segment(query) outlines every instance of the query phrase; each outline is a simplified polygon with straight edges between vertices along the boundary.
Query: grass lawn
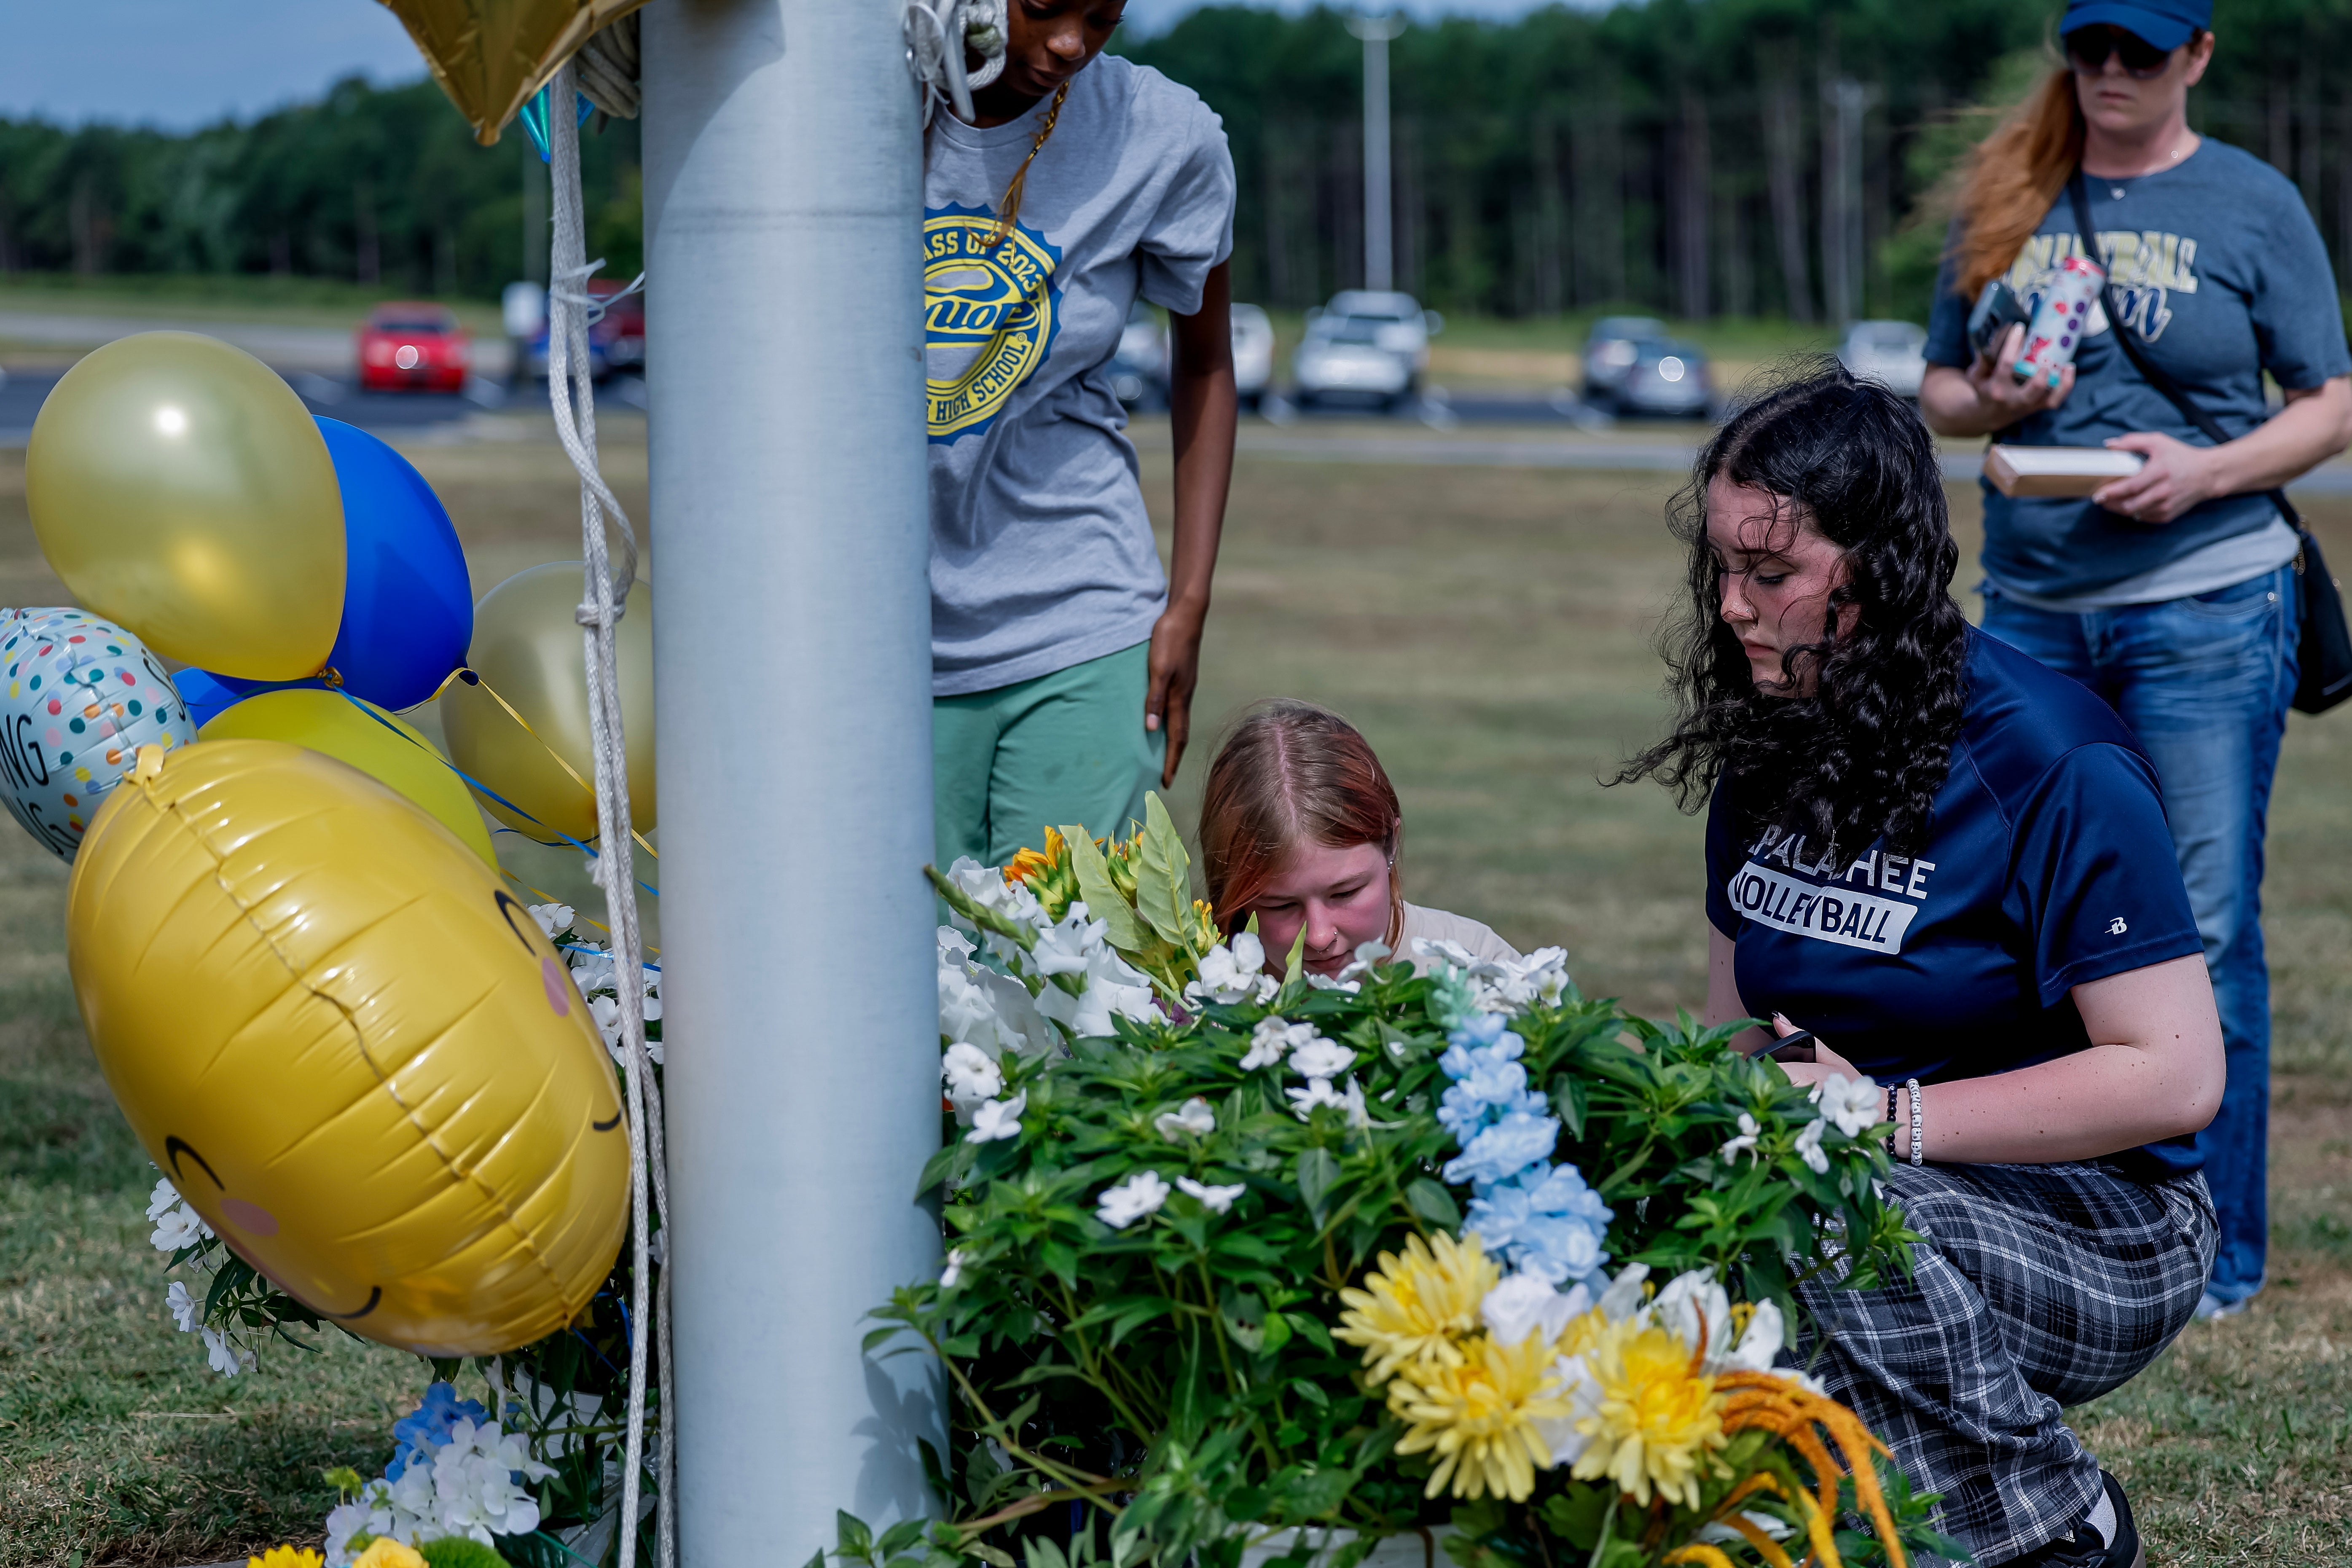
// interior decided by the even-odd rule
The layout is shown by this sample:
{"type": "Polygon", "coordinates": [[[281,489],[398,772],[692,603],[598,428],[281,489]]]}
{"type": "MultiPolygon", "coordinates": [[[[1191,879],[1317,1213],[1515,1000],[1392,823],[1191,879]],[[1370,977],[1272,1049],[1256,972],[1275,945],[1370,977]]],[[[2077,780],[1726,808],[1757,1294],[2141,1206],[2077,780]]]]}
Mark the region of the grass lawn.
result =
{"type": "MultiPolygon", "coordinates": [[[[1190,762],[1175,802],[1183,821],[1217,725],[1253,697],[1293,693],[1339,706],[1371,736],[1403,793],[1410,895],[1487,921],[1520,944],[1565,943],[1580,983],[1658,1014],[1701,999],[1700,828],[1651,785],[1603,790],[1595,782],[1659,721],[1658,669],[1646,640],[1676,572],[1656,517],[1667,485],[1655,476],[1325,465],[1245,458],[1238,473],[1190,762]]],[[[0,1565],[199,1563],[311,1531],[329,1500],[319,1466],[382,1463],[391,1417],[425,1381],[415,1362],[343,1343],[317,1362],[288,1351],[253,1376],[220,1381],[169,1323],[142,1212],[151,1174],[114,1114],[83,1047],[65,980],[60,928],[64,870],[15,832],[0,836],[0,1565]]],[[[2270,936],[2278,984],[2274,1284],[2242,1318],[2192,1329],[2149,1374],[2075,1416],[2105,1460],[2131,1484],[2156,1563],[2190,1565],[2352,1563],[2352,891],[2340,874],[2352,816],[2352,717],[2294,724],[2273,813],[2270,936]]],[[[574,548],[568,474],[553,445],[429,448],[415,454],[467,535],[478,587],[574,548]]],[[[56,602],[23,514],[21,456],[0,453],[0,604],[56,602]]],[[[2315,518],[2341,559],[2352,559],[2352,509],[2336,502],[2315,518]]],[[[643,503],[643,454],[618,447],[610,465],[625,498],[643,503]]],[[[1167,460],[1147,437],[1147,486],[1164,498],[1167,460]]]]}

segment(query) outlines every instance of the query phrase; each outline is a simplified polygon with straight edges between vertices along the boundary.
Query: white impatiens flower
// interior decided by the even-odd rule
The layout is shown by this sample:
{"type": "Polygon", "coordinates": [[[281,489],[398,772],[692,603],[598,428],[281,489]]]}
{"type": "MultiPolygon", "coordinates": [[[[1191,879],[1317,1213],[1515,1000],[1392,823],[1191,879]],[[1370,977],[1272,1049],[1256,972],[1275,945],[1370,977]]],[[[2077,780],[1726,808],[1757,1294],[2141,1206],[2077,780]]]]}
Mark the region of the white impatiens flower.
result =
{"type": "Polygon", "coordinates": [[[1547,947],[1517,961],[1478,959],[1460,943],[1442,939],[1416,938],[1412,945],[1415,955],[1427,963],[1443,963],[1461,972],[1471,986],[1475,1006],[1480,1011],[1517,1015],[1539,1001],[1555,1005],[1570,985],[1564,948],[1547,947]]]}
{"type": "Polygon", "coordinates": [[[1304,1046],[1318,1037],[1314,1026],[1307,1023],[1292,1024],[1277,1016],[1261,1019],[1254,1027],[1251,1045],[1240,1064],[1244,1071],[1253,1071],[1276,1064],[1290,1051],[1304,1046]]]}
{"type": "Polygon", "coordinates": [[[969,1126],[981,1105],[998,1097],[1003,1092],[1003,1072],[997,1062],[978,1047],[967,1042],[952,1043],[942,1058],[942,1077],[948,1100],[961,1124],[969,1126]]]}
{"type": "Polygon", "coordinates": [[[1262,942],[1255,933],[1244,931],[1235,934],[1227,944],[1213,947],[1200,961],[1200,978],[1186,986],[1187,998],[1229,1005],[1268,1000],[1279,987],[1274,977],[1264,973],[1265,953],[1262,942]]]}
{"type": "Polygon", "coordinates": [[[1162,1137],[1172,1142],[1181,1142],[1186,1136],[1200,1137],[1212,1133],[1217,1129],[1214,1110],[1204,1098],[1196,1096],[1185,1101],[1180,1110],[1161,1113],[1154,1119],[1154,1126],[1162,1137]]]}
{"type": "Polygon", "coordinates": [[[1761,1128],[1753,1115],[1742,1111],[1738,1116],[1739,1135],[1725,1142],[1719,1151],[1720,1156],[1727,1163],[1735,1163],[1744,1152],[1752,1160],[1760,1157],[1758,1146],[1761,1128]]]}
{"type": "Polygon", "coordinates": [[[504,1433],[497,1423],[478,1425],[461,1416],[450,1427],[449,1441],[435,1449],[430,1471],[439,1533],[466,1535],[488,1546],[496,1535],[527,1535],[538,1528],[541,1514],[537,1501],[520,1482],[540,1479],[554,1473],[551,1467],[531,1459],[524,1433],[504,1433]]]}
{"type": "Polygon", "coordinates": [[[1025,1110],[1026,1100],[1025,1091],[1008,1100],[992,1100],[976,1107],[967,1140],[974,1144],[1011,1139],[1018,1136],[1022,1130],[1020,1117],[1025,1110]]]}
{"type": "Polygon", "coordinates": [[[257,1362],[254,1352],[236,1347],[222,1331],[205,1326],[198,1331],[207,1350],[210,1365],[224,1377],[235,1377],[240,1371],[251,1371],[257,1362]]]}
{"type": "Polygon", "coordinates": [[[1370,1118],[1368,1105],[1360,1084],[1351,1077],[1342,1093],[1328,1078],[1313,1078],[1304,1088],[1285,1089],[1300,1121],[1307,1121],[1316,1109],[1327,1107],[1345,1111],[1349,1126],[1361,1129],[1378,1125],[1385,1128],[1397,1126],[1402,1123],[1373,1123],[1370,1118]]]}
{"type": "Polygon", "coordinates": [[[174,1184],[167,1177],[159,1180],[152,1190],[146,1210],[146,1217],[152,1223],[160,1222],[167,1214],[179,1205],[182,1200],[174,1184]]]}
{"type": "Polygon", "coordinates": [[[1028,959],[1035,972],[1047,975],[1087,973],[1092,954],[1105,944],[1109,922],[1088,920],[1088,908],[1082,900],[1069,904],[1063,921],[1042,931],[1028,959]]]}
{"type": "Polygon", "coordinates": [[[561,932],[574,925],[576,912],[573,907],[556,902],[527,906],[527,911],[538,925],[544,935],[551,941],[561,932]]]}
{"type": "Polygon", "coordinates": [[[1244,1184],[1203,1184],[1189,1176],[1179,1175],[1174,1183],[1176,1189],[1196,1199],[1212,1213],[1221,1215],[1227,1213],[1231,1206],[1247,1189],[1244,1184]]]}
{"type": "Polygon", "coordinates": [[[1821,1119],[1806,1124],[1795,1141],[1794,1151],[1816,1174],[1827,1174],[1829,1168],[1828,1156],[1822,1147],[1822,1138],[1829,1124],[1821,1119]]]}
{"type": "MultiPolygon", "coordinates": [[[[1350,962],[1339,972],[1338,980],[1342,983],[1354,983],[1370,974],[1378,964],[1392,956],[1392,950],[1385,943],[1377,940],[1360,943],[1355,949],[1350,962]]],[[[1353,984],[1349,984],[1347,989],[1357,989],[1353,984]]]]}
{"type": "Polygon", "coordinates": [[[1077,1038],[1113,1036],[1113,1017],[1123,1017],[1140,1022],[1160,1017],[1148,977],[1126,963],[1115,951],[1106,944],[1097,946],[1089,953],[1085,969],[1086,982],[1080,994],[1074,996],[1055,984],[1045,984],[1035,999],[1036,1012],[1064,1025],[1077,1038]]]}
{"type": "Polygon", "coordinates": [[[1168,1182],[1150,1170],[1139,1170],[1104,1192],[1098,1199],[1097,1216],[1113,1228],[1121,1228],[1159,1210],[1173,1190],[1168,1182]]]}
{"type": "Polygon", "coordinates": [[[180,1332],[190,1332],[196,1329],[200,1307],[183,1281],[173,1281],[167,1289],[166,1303],[180,1332]]]}
{"type": "Polygon", "coordinates": [[[951,1289],[959,1285],[965,1264],[967,1256],[963,1248],[956,1248],[950,1251],[939,1282],[942,1289],[951,1289]]]}
{"type": "Polygon", "coordinates": [[[1833,1071],[1814,1086],[1809,1097],[1846,1138],[1856,1138],[1883,1119],[1885,1092],[1867,1076],[1850,1080],[1843,1075],[1833,1071]]]}
{"type": "Polygon", "coordinates": [[[162,1216],[151,1237],[151,1245],[160,1251],[172,1254],[214,1235],[211,1227],[184,1201],[162,1216]]]}
{"type": "Polygon", "coordinates": [[[1590,1310],[1593,1305],[1590,1290],[1580,1282],[1563,1293],[1543,1275],[1521,1271],[1505,1279],[1481,1300],[1481,1319],[1488,1330],[1500,1343],[1516,1346],[1524,1342],[1530,1334],[1540,1334],[1546,1343],[1559,1340],[1571,1320],[1590,1310]]]}
{"type": "Polygon", "coordinates": [[[1309,1079],[1327,1079],[1335,1078],[1349,1068],[1356,1059],[1356,1052],[1320,1036],[1310,1036],[1309,1039],[1295,1047],[1287,1060],[1290,1070],[1309,1079]]]}

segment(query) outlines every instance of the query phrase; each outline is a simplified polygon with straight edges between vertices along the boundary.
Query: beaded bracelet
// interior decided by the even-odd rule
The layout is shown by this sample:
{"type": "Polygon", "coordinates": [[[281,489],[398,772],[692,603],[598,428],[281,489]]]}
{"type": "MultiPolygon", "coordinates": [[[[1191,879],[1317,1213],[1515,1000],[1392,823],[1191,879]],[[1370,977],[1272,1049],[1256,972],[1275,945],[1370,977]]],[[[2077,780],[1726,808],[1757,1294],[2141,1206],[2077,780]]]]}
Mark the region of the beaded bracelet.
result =
{"type": "Polygon", "coordinates": [[[1911,1165],[1917,1166],[1924,1164],[1924,1144],[1923,1118],[1919,1081],[1914,1078],[1907,1080],[1905,1087],[1909,1097],[1910,1150],[1909,1158],[1911,1165]]]}

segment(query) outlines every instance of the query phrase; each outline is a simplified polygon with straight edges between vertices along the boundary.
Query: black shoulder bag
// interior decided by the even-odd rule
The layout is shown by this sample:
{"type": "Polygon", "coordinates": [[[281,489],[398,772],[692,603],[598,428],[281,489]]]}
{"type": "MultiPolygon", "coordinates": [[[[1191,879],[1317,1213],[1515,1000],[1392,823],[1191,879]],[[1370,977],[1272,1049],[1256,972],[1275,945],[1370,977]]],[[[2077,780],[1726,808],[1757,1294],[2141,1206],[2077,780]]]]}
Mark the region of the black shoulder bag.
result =
{"type": "MultiPolygon", "coordinates": [[[[2300,536],[2300,551],[2293,564],[2302,582],[2300,623],[2298,628],[2299,683],[2292,706],[2305,713],[2319,714],[2352,697],[2352,627],[2348,627],[2339,584],[2328,571],[2317,541],[2281,488],[2267,492],[2283,518],[2300,536]]],[[[2221,426],[2196,404],[2171,375],[2151,361],[2127,327],[2110,283],[2103,286],[2102,301],[2114,338],[2144,380],[2173,403],[2194,426],[2218,447],[2230,439],[2221,426]]],[[[2084,174],[2077,168],[2067,187],[2077,227],[2089,258],[2100,260],[2090,216],[2084,174]]]]}

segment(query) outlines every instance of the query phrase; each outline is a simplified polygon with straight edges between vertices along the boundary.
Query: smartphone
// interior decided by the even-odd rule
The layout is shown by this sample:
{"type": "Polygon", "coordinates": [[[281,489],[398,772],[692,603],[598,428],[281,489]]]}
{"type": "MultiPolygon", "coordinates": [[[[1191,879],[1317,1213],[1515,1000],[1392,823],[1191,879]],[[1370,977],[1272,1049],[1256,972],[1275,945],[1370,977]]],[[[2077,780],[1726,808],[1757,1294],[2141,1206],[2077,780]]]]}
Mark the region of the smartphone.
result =
{"type": "Polygon", "coordinates": [[[1778,1038],[1769,1046],[1750,1053],[1754,1057],[1766,1058],[1783,1062],[1813,1061],[1814,1035],[1810,1031],[1801,1030],[1793,1034],[1778,1038]]]}
{"type": "Polygon", "coordinates": [[[2029,324],[2032,316],[2018,295],[2004,279],[1997,278],[1986,284],[1970,313],[1966,332],[1974,356],[1980,361],[1994,353],[2011,327],[2029,324]]]}

